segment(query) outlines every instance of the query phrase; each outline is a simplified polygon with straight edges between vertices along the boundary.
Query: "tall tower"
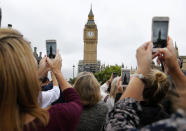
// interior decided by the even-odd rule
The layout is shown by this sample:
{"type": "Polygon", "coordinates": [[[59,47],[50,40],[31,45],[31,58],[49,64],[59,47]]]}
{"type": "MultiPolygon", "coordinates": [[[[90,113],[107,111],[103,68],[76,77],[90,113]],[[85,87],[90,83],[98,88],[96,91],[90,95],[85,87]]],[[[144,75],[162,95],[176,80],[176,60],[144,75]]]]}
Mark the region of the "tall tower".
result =
{"type": "Polygon", "coordinates": [[[94,21],[94,15],[92,10],[92,6],[91,8],[88,16],[88,20],[85,26],[84,31],[84,64],[96,64],[97,62],[97,47],[98,37],[98,33],[97,26],[94,21]]]}
{"type": "Polygon", "coordinates": [[[84,39],[84,53],[83,60],[80,60],[78,66],[78,72],[81,72],[86,71],[95,73],[101,70],[100,69],[101,62],[97,60],[97,48],[98,38],[98,34],[97,25],[95,24],[93,11],[92,10],[92,5],[90,11],[88,15],[88,20],[86,24],[85,24],[83,37],[84,39]]]}

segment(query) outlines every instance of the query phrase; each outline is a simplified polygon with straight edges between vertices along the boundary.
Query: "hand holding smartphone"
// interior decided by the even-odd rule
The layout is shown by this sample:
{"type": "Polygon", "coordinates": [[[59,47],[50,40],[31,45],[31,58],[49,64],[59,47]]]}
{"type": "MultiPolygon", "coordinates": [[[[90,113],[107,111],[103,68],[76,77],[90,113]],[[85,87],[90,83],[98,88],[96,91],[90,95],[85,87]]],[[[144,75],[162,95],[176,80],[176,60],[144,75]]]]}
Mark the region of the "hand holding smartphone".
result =
{"type": "MultiPolygon", "coordinates": [[[[163,48],[167,47],[168,35],[169,21],[169,17],[153,17],[152,22],[152,36],[153,48],[153,52],[151,53],[156,53],[158,48],[163,48]]],[[[164,67],[162,61],[161,62],[160,60],[161,64],[162,71],[164,71],[164,67]]]]}
{"type": "Polygon", "coordinates": [[[56,55],[56,47],[57,49],[56,44],[56,40],[46,40],[46,44],[47,56],[48,57],[51,59],[54,59],[56,55]]]}
{"type": "Polygon", "coordinates": [[[158,48],[165,48],[167,46],[168,34],[169,21],[169,17],[153,17],[152,22],[152,35],[153,49],[153,53],[155,53],[156,52],[158,48]]]}
{"type": "Polygon", "coordinates": [[[124,85],[128,85],[130,80],[130,71],[131,70],[127,69],[122,68],[121,71],[121,77],[123,87],[124,85]]]}

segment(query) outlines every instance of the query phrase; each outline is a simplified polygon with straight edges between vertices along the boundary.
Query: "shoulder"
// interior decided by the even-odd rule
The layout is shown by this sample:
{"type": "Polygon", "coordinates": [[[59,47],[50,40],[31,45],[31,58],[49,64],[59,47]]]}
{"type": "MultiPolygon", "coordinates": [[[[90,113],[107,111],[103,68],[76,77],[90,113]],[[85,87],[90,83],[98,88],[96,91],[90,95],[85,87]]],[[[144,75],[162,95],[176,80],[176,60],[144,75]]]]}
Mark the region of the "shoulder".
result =
{"type": "Polygon", "coordinates": [[[98,102],[98,104],[96,106],[98,109],[103,111],[106,112],[108,111],[108,107],[106,103],[102,101],[98,102]]]}
{"type": "Polygon", "coordinates": [[[159,130],[162,129],[169,131],[167,130],[186,130],[186,113],[182,110],[179,109],[179,110],[168,119],[162,120],[152,124],[141,129],[159,130]]]}
{"type": "Polygon", "coordinates": [[[108,111],[108,108],[106,104],[102,101],[101,101],[99,102],[95,105],[90,107],[84,107],[82,114],[82,116],[86,116],[86,114],[89,118],[91,113],[92,118],[93,117],[107,116],[106,115],[108,111]]]}

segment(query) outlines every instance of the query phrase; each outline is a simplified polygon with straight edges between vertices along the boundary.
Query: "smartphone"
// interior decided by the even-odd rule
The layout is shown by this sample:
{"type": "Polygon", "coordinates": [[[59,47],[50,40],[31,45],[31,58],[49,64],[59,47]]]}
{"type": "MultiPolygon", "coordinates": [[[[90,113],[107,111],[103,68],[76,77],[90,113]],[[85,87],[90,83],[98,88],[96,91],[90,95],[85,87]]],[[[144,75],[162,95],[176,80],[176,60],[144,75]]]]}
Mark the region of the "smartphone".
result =
{"type": "Polygon", "coordinates": [[[121,71],[122,85],[128,85],[130,80],[130,70],[128,69],[123,69],[122,67],[121,71]]]}
{"type": "Polygon", "coordinates": [[[153,48],[153,52],[156,52],[158,48],[163,48],[167,46],[168,35],[169,21],[169,17],[153,17],[152,20],[152,36],[153,48]]]}
{"type": "Polygon", "coordinates": [[[115,72],[113,72],[113,80],[116,76],[117,78],[117,73],[115,72]]]}
{"type": "Polygon", "coordinates": [[[56,40],[46,40],[46,47],[47,57],[52,58],[50,59],[54,59],[56,55],[56,47],[57,49],[56,44],[56,40]]]}

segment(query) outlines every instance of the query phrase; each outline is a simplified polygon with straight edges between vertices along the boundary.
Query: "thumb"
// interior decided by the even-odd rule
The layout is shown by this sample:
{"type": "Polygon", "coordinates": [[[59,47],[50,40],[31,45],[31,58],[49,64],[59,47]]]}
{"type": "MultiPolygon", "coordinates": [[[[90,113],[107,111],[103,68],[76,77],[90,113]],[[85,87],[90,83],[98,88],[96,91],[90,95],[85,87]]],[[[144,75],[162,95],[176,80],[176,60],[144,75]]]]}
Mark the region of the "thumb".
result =
{"type": "Polygon", "coordinates": [[[60,49],[57,49],[56,56],[57,59],[60,55],[59,50],[60,49]]]}
{"type": "Polygon", "coordinates": [[[52,62],[51,61],[48,57],[46,57],[46,61],[47,65],[51,66],[52,62]]]}
{"type": "Polygon", "coordinates": [[[153,47],[153,43],[151,41],[148,45],[147,50],[151,52],[152,52],[153,47]]]}

